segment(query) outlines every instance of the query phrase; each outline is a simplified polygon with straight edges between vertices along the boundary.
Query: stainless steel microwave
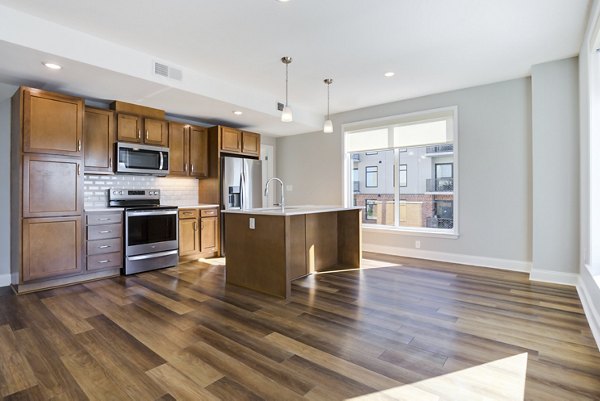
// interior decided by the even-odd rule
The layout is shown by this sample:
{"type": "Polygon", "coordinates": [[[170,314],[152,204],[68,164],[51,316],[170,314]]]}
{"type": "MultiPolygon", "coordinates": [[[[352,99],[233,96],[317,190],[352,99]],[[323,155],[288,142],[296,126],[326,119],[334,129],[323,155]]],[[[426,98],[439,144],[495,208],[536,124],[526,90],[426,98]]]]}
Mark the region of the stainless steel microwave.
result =
{"type": "Polygon", "coordinates": [[[169,149],[165,147],[161,147],[128,143],[118,142],[116,145],[116,158],[117,162],[116,169],[117,173],[165,176],[169,173],[169,149]]]}

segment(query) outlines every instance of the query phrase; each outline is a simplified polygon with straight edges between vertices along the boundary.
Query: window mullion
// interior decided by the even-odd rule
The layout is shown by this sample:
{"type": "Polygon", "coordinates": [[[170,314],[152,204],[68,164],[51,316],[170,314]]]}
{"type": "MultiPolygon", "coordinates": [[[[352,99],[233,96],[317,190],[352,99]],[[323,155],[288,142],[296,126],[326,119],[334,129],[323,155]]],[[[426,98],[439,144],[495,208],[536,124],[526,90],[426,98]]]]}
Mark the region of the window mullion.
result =
{"type": "Polygon", "coordinates": [[[394,226],[399,227],[400,225],[400,185],[399,187],[400,179],[399,168],[400,162],[399,157],[400,153],[398,148],[395,148],[394,151],[394,183],[394,226]]]}

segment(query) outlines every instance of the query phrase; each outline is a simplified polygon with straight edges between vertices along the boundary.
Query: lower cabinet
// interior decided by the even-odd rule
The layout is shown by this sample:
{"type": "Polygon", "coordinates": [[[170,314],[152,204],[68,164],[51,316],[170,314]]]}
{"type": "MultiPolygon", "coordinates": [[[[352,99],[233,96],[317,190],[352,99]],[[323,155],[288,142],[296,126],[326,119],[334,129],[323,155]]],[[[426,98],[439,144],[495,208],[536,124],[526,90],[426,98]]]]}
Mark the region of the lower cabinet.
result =
{"type": "Polygon", "coordinates": [[[179,209],[179,246],[180,260],[187,261],[204,257],[211,257],[218,256],[219,249],[218,244],[218,212],[216,208],[211,209],[179,209]]]}
{"type": "Polygon", "coordinates": [[[88,212],[86,215],[86,271],[98,271],[108,269],[122,268],[123,255],[122,250],[123,249],[122,236],[123,231],[122,224],[122,213],[108,212],[88,212]]]}
{"type": "Polygon", "coordinates": [[[72,217],[38,218],[23,219],[22,244],[23,249],[22,262],[23,274],[22,281],[27,282],[39,279],[47,279],[80,273],[82,269],[81,256],[81,216],[72,217]]]}

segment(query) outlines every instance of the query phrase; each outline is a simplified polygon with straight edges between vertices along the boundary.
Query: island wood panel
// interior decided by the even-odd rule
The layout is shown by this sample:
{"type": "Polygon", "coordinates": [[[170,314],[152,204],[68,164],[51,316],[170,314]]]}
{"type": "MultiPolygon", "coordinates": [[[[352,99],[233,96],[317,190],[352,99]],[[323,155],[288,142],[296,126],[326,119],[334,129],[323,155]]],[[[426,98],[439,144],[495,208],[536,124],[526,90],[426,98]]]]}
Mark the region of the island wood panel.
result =
{"type": "Polygon", "coordinates": [[[302,277],[310,273],[308,269],[306,254],[306,215],[298,215],[296,216],[290,216],[286,217],[286,235],[289,239],[286,251],[286,258],[289,262],[290,275],[289,279],[292,280],[302,277]]]}
{"type": "Polygon", "coordinates": [[[309,273],[325,270],[338,264],[338,212],[329,212],[325,213],[315,213],[306,215],[306,255],[309,273]]]}
{"type": "Polygon", "coordinates": [[[285,218],[278,216],[261,216],[245,214],[238,214],[226,213],[225,218],[225,227],[226,255],[228,266],[226,273],[227,283],[238,285],[271,295],[285,297],[289,295],[290,284],[288,279],[289,275],[289,267],[286,260],[286,250],[285,241],[286,235],[285,218]],[[252,230],[249,227],[249,218],[254,218],[256,229],[252,230]]]}
{"type": "Polygon", "coordinates": [[[362,232],[361,227],[362,215],[362,210],[353,210],[341,211],[337,213],[338,247],[338,264],[359,269],[362,257],[362,232]]]}

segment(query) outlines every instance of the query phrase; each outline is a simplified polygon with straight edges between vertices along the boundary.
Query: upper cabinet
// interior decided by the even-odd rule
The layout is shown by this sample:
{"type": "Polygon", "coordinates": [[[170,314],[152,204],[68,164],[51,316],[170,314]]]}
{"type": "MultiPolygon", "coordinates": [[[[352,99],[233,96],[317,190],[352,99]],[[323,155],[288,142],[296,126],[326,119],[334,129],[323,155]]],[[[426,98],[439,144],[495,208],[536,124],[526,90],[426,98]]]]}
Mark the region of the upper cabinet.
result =
{"type": "Polygon", "coordinates": [[[166,121],[149,118],[144,118],[144,143],[150,145],[155,145],[160,146],[167,147],[169,143],[168,136],[168,124],[166,121]]]}
{"type": "Polygon", "coordinates": [[[256,157],[260,156],[260,135],[252,132],[243,131],[228,127],[220,126],[220,151],[222,152],[240,154],[256,157]]]}
{"type": "Polygon", "coordinates": [[[208,134],[206,128],[193,126],[170,122],[169,127],[170,170],[170,175],[175,176],[188,176],[202,178],[208,176],[208,134]]]}
{"type": "Polygon", "coordinates": [[[83,99],[31,88],[21,88],[22,92],[23,152],[45,153],[75,156],[82,156],[83,114],[84,107],[83,99]]]}
{"type": "Polygon", "coordinates": [[[85,107],[84,132],[84,172],[103,174],[111,174],[113,171],[112,161],[113,147],[115,140],[115,133],[114,112],[110,110],[105,110],[85,107]]]}
{"type": "Polygon", "coordinates": [[[117,112],[117,137],[118,141],[137,143],[167,147],[169,144],[168,122],[164,119],[165,115],[164,111],[147,107],[127,103],[119,101],[116,101],[111,104],[111,108],[117,112]]]}

